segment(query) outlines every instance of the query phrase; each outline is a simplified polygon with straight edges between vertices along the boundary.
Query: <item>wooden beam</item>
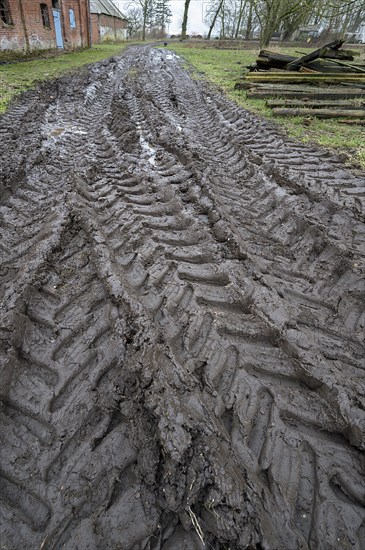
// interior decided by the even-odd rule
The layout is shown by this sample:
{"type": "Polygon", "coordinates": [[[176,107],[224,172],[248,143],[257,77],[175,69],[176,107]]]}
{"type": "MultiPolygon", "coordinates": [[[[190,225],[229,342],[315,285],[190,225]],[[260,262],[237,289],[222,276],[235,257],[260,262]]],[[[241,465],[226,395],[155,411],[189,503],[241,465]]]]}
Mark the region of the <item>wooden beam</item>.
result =
{"type": "Polygon", "coordinates": [[[272,113],[276,116],[299,116],[320,118],[327,119],[332,118],[336,118],[365,119],[365,109],[342,110],[338,109],[319,109],[297,108],[273,108],[272,113]]]}
{"type": "Polygon", "coordinates": [[[314,109],[333,108],[337,107],[343,109],[350,110],[360,108],[365,108],[365,96],[362,103],[358,101],[332,100],[310,101],[303,99],[270,99],[266,101],[266,106],[270,108],[293,107],[299,107],[310,108],[314,109]]]}
{"type": "Polygon", "coordinates": [[[349,90],[347,91],[320,91],[306,92],[277,89],[271,88],[273,89],[251,91],[247,92],[247,99],[265,99],[277,97],[282,97],[292,99],[308,98],[310,100],[316,101],[323,99],[342,99],[365,98],[365,93],[358,90],[354,91],[349,90]]]}
{"type": "Polygon", "coordinates": [[[331,63],[334,63],[338,65],[346,67],[359,72],[361,73],[365,73],[365,68],[362,67],[358,65],[349,64],[349,63],[334,59],[329,59],[331,60],[327,60],[331,63]]]}
{"type": "Polygon", "coordinates": [[[365,86],[364,88],[354,83],[342,84],[328,86],[324,85],[323,86],[319,83],[316,85],[308,84],[282,83],[268,83],[250,82],[244,81],[252,91],[257,90],[282,90],[291,92],[293,91],[313,93],[322,92],[330,92],[334,91],[339,92],[357,92],[365,95],[365,86]]]}
{"type": "Polygon", "coordinates": [[[298,70],[301,66],[322,56],[326,51],[328,49],[336,50],[340,48],[345,41],[340,39],[341,40],[336,40],[326,44],[320,48],[309,53],[289,63],[286,68],[290,71],[294,70],[298,70]]]}
{"type": "Polygon", "coordinates": [[[256,68],[261,69],[267,70],[266,69],[274,68],[285,69],[288,63],[297,59],[296,57],[282,54],[275,53],[268,50],[261,50],[257,59],[256,60],[256,68]]]}
{"type": "Polygon", "coordinates": [[[352,82],[365,83],[365,74],[351,73],[310,73],[288,72],[258,72],[247,74],[245,78],[251,82],[275,82],[284,83],[288,82],[299,83],[299,82],[306,83],[329,83],[352,82]]]}

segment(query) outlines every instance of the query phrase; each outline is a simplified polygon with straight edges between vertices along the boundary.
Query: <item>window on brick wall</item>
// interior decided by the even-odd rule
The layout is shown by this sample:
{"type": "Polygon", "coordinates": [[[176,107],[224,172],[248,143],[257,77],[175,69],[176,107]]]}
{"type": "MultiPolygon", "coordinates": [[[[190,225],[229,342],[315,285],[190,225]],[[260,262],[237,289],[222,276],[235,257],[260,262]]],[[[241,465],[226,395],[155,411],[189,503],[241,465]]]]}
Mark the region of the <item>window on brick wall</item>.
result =
{"type": "Polygon", "coordinates": [[[42,3],[40,6],[42,21],[44,27],[48,29],[50,29],[51,28],[50,21],[48,6],[46,4],[42,3]]]}
{"type": "Polygon", "coordinates": [[[69,15],[70,27],[74,29],[75,27],[76,29],[76,21],[74,11],[73,9],[69,9],[69,15]]]}
{"type": "Polygon", "coordinates": [[[1,21],[6,24],[11,25],[12,23],[8,0],[0,0],[0,21],[1,21]]]}
{"type": "Polygon", "coordinates": [[[52,8],[55,9],[60,9],[59,0],[52,0],[52,8]]]}

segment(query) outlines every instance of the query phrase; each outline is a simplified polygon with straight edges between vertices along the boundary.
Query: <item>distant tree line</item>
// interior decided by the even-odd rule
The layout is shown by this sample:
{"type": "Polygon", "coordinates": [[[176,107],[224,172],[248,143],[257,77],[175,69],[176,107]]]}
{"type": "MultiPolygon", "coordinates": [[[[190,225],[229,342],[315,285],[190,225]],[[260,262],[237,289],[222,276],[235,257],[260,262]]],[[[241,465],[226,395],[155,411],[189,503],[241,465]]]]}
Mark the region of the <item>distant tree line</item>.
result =
{"type": "MultiPolygon", "coordinates": [[[[205,21],[208,27],[207,39],[211,39],[212,35],[227,38],[259,39],[261,47],[266,47],[273,37],[283,40],[290,40],[296,34],[299,38],[298,30],[304,27],[308,29],[307,34],[302,37],[309,40],[316,37],[320,28],[321,38],[328,38],[354,35],[365,23],[364,0],[330,0],[323,2],[316,0],[209,0],[205,2],[206,8],[205,21]]],[[[128,29],[130,37],[139,37],[144,40],[147,36],[163,38],[166,34],[172,15],[170,4],[170,0],[131,0],[127,10],[129,25],[128,29]]],[[[182,20],[181,38],[186,39],[189,11],[191,0],[184,0],[184,8],[182,20]]]]}
{"type": "Polygon", "coordinates": [[[328,0],[328,2],[321,2],[317,0],[211,0],[206,15],[206,22],[209,26],[207,38],[210,38],[213,32],[218,33],[221,38],[242,38],[246,39],[259,38],[262,47],[267,46],[271,38],[275,35],[282,40],[289,40],[299,28],[304,26],[321,29],[322,35],[329,36],[332,32],[338,36],[354,33],[365,23],[365,17],[364,0],[328,0]]]}

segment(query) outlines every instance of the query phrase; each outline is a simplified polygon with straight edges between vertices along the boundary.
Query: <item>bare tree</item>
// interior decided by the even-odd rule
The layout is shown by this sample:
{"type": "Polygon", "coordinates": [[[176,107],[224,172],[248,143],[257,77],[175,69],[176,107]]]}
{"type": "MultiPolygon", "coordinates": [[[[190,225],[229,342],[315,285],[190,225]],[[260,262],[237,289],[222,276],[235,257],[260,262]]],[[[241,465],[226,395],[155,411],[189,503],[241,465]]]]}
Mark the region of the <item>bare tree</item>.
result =
{"type": "Polygon", "coordinates": [[[208,41],[211,37],[212,32],[215,26],[220,13],[222,10],[224,2],[224,0],[218,0],[212,7],[207,14],[208,18],[211,13],[212,17],[209,29],[207,36],[208,41]]]}
{"type": "Polygon", "coordinates": [[[207,38],[211,38],[212,33],[214,29],[220,30],[220,37],[237,38],[242,34],[247,39],[251,38],[251,34],[255,21],[257,18],[253,10],[255,0],[213,0],[207,12],[205,20],[209,27],[207,38]]]}
{"type": "Polygon", "coordinates": [[[155,28],[156,26],[163,37],[166,33],[166,27],[170,22],[172,17],[172,13],[169,4],[169,0],[156,0],[155,2],[153,20],[155,28]]]}
{"type": "Polygon", "coordinates": [[[247,0],[240,0],[237,15],[236,27],[235,30],[234,37],[237,38],[241,31],[244,14],[247,2],[247,0]]]}
{"type": "Polygon", "coordinates": [[[143,16],[141,8],[138,6],[131,6],[126,13],[128,21],[128,25],[127,29],[129,38],[136,36],[141,32],[143,24],[143,16]]]}
{"type": "Polygon", "coordinates": [[[139,10],[141,14],[141,22],[142,40],[146,40],[146,35],[147,29],[152,23],[153,0],[134,0],[130,2],[126,5],[128,10],[139,10]]]}

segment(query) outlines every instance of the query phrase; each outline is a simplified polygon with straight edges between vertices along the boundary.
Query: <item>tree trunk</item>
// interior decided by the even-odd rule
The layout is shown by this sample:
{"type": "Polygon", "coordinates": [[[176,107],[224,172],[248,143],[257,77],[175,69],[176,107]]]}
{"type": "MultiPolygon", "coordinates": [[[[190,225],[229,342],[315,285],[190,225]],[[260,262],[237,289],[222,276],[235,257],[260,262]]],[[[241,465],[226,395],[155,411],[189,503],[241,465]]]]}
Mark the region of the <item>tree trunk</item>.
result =
{"type": "Polygon", "coordinates": [[[211,34],[213,30],[217,20],[219,14],[223,5],[224,1],[225,0],[221,0],[215,13],[211,24],[208,32],[207,39],[210,40],[211,34]]]}
{"type": "Polygon", "coordinates": [[[186,38],[186,32],[187,28],[188,14],[190,2],[192,0],[185,0],[184,7],[184,12],[183,16],[182,27],[181,37],[184,41],[186,38]]]}
{"type": "Polygon", "coordinates": [[[221,34],[223,39],[224,39],[226,34],[225,27],[225,17],[224,2],[222,3],[221,16],[222,25],[221,28],[221,34]]]}
{"type": "Polygon", "coordinates": [[[260,44],[260,48],[266,48],[268,45],[270,41],[272,35],[275,31],[276,25],[276,14],[274,14],[273,10],[270,10],[269,14],[268,15],[265,19],[265,24],[264,28],[261,29],[260,44]]]}
{"type": "Polygon", "coordinates": [[[237,23],[236,28],[234,35],[234,38],[238,39],[239,32],[241,28],[242,23],[243,13],[245,9],[246,5],[246,1],[242,0],[241,0],[239,10],[237,23]]]}
{"type": "Polygon", "coordinates": [[[347,12],[341,26],[341,35],[344,36],[344,35],[348,30],[349,25],[351,16],[351,12],[350,7],[348,7],[347,12]]]}
{"type": "Polygon", "coordinates": [[[253,6],[252,2],[250,2],[249,15],[248,13],[247,26],[245,35],[245,39],[248,40],[250,39],[252,28],[252,22],[253,10],[253,6]]]}
{"type": "Polygon", "coordinates": [[[142,36],[142,40],[145,41],[146,37],[146,28],[147,18],[148,8],[148,4],[147,0],[145,0],[144,4],[143,5],[143,19],[142,36]]]}

